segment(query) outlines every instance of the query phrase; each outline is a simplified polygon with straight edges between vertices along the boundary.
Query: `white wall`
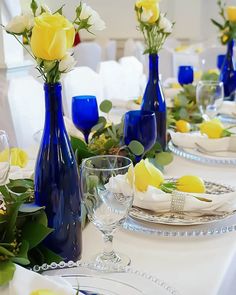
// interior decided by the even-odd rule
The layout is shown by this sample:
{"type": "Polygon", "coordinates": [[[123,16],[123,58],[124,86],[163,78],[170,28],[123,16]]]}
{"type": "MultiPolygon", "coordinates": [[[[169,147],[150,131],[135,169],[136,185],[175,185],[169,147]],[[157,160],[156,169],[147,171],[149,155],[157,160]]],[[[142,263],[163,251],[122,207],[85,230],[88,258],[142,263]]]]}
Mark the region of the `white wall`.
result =
{"type": "MultiPolygon", "coordinates": [[[[162,12],[167,12],[167,17],[176,22],[173,34],[176,38],[182,39],[199,40],[203,40],[216,37],[217,33],[217,29],[210,23],[210,18],[218,18],[217,0],[162,0],[160,3],[162,12]]],[[[102,32],[96,34],[101,37],[118,38],[124,39],[125,38],[138,38],[142,36],[136,29],[136,19],[134,11],[134,6],[135,0],[85,0],[85,2],[99,12],[102,17],[105,21],[108,28],[102,32]]],[[[77,0],[39,0],[41,1],[45,1],[53,10],[59,7],[65,3],[66,5],[64,10],[67,16],[71,19],[73,18],[75,8],[79,1],[77,0]]],[[[94,38],[85,32],[81,32],[82,38],[94,38]]],[[[235,4],[235,0],[227,0],[227,4],[235,4]]],[[[21,0],[23,4],[31,0],[21,0]]]]}

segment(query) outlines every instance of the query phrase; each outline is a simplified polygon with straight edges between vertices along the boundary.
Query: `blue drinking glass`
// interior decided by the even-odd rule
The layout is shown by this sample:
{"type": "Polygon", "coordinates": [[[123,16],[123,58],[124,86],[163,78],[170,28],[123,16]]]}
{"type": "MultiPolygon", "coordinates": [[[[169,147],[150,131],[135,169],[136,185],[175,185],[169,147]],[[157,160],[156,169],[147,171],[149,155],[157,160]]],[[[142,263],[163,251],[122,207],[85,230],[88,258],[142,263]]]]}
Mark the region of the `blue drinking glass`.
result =
{"type": "Polygon", "coordinates": [[[83,133],[86,143],[88,143],[89,134],[90,134],[92,127],[96,125],[98,121],[99,117],[98,110],[97,101],[95,96],[87,95],[84,95],[80,96],[74,96],[72,99],[72,119],[75,126],[83,133]]]}
{"type": "Polygon", "coordinates": [[[179,84],[183,85],[182,86],[187,84],[191,84],[193,82],[194,78],[194,73],[193,68],[192,66],[184,65],[183,66],[179,66],[178,71],[178,80],[179,84]]]}
{"type": "MultiPolygon", "coordinates": [[[[144,147],[144,152],[146,152],[151,149],[156,142],[157,136],[157,132],[156,117],[154,112],[152,111],[148,111],[137,110],[133,111],[130,111],[125,114],[124,123],[124,141],[127,146],[130,142],[134,140],[139,141],[144,147]]],[[[141,160],[143,155],[139,156],[136,156],[136,162],[139,162],[141,160]]]]}

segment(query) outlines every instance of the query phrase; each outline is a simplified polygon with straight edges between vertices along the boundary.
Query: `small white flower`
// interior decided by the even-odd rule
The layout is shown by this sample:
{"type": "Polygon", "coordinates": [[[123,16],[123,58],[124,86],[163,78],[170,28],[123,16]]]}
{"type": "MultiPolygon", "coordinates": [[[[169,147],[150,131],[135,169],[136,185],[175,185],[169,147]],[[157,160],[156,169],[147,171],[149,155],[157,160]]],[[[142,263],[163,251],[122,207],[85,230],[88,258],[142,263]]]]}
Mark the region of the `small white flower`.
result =
{"type": "Polygon", "coordinates": [[[81,20],[89,18],[88,21],[89,26],[90,24],[89,30],[93,32],[93,31],[100,30],[104,30],[106,26],[105,27],[105,22],[103,21],[98,13],[89,6],[84,3],[83,2],[80,17],[81,20]]]}
{"type": "Polygon", "coordinates": [[[32,14],[26,13],[25,14],[21,14],[23,15],[16,16],[6,25],[5,29],[6,31],[11,33],[20,34],[24,32],[26,30],[28,31],[32,29],[34,25],[34,18],[32,14]]]}
{"type": "Polygon", "coordinates": [[[173,26],[170,20],[168,20],[165,16],[161,15],[159,23],[160,28],[166,33],[170,33],[172,32],[172,28],[173,26]]]}
{"type": "Polygon", "coordinates": [[[73,56],[68,53],[67,53],[59,63],[59,71],[65,73],[69,72],[74,67],[76,63],[76,62],[73,56]]]}

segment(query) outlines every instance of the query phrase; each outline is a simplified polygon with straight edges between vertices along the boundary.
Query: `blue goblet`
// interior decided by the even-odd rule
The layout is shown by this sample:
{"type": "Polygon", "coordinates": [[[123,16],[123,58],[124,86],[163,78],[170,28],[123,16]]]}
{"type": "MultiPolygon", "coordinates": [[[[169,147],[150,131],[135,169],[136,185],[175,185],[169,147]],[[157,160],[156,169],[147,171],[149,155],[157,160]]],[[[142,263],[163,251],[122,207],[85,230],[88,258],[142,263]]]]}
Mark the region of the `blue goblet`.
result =
{"type": "MultiPolygon", "coordinates": [[[[157,136],[156,138],[157,130],[156,121],[156,117],[154,112],[150,111],[134,110],[136,111],[130,111],[125,114],[124,123],[124,141],[127,146],[130,142],[134,140],[138,141],[143,145],[144,149],[144,153],[151,149],[156,142],[157,136]]],[[[136,162],[138,162],[142,159],[143,155],[139,156],[136,156],[136,162]]]]}
{"type": "Polygon", "coordinates": [[[187,84],[191,84],[192,83],[194,78],[194,73],[193,68],[192,66],[184,65],[186,66],[182,65],[184,66],[179,66],[178,71],[178,80],[179,84],[183,85],[182,86],[187,84]]]}
{"type": "Polygon", "coordinates": [[[92,127],[96,125],[98,121],[99,116],[98,114],[98,110],[97,101],[95,96],[87,95],[84,95],[80,96],[74,96],[72,99],[72,119],[75,126],[83,133],[84,137],[86,143],[88,143],[89,134],[90,134],[92,127]]]}

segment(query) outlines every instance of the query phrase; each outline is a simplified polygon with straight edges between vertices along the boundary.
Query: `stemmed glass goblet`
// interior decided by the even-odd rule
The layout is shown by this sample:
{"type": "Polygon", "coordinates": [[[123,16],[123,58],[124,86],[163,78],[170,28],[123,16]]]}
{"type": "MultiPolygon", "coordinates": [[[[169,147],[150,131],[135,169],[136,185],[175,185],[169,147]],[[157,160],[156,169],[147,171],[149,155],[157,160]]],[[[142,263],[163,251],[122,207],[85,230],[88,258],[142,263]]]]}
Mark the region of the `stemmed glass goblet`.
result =
{"type": "Polygon", "coordinates": [[[98,121],[99,116],[98,114],[98,110],[97,101],[95,96],[87,95],[84,95],[80,96],[74,96],[72,99],[72,119],[75,126],[83,133],[85,140],[86,143],[88,143],[89,134],[90,134],[92,127],[96,125],[98,121]]]}
{"type": "MultiPolygon", "coordinates": [[[[142,144],[144,148],[144,152],[146,152],[151,149],[156,142],[157,136],[156,116],[154,112],[150,111],[134,110],[136,111],[130,111],[125,114],[124,123],[124,141],[127,146],[130,142],[134,140],[138,141],[142,144]]],[[[139,162],[142,158],[143,155],[139,156],[136,156],[136,162],[139,162]]]]}
{"type": "Polygon", "coordinates": [[[216,81],[211,81],[207,80],[209,81],[199,81],[197,85],[196,92],[196,98],[198,106],[204,120],[206,120],[213,119],[217,114],[221,105],[222,105],[224,97],[224,87],[222,82],[216,81]]]}
{"type": "Polygon", "coordinates": [[[130,263],[130,259],[126,256],[122,254],[114,252],[112,245],[113,235],[118,226],[120,226],[124,222],[133,203],[133,190],[134,174],[132,161],[128,158],[120,156],[108,155],[98,156],[85,159],[82,163],[81,183],[82,197],[83,202],[87,210],[88,216],[95,226],[103,233],[104,243],[105,245],[103,253],[97,255],[90,265],[94,268],[98,268],[99,267],[107,271],[116,269],[118,267],[126,266],[130,263]]]}
{"type": "Polygon", "coordinates": [[[1,130],[0,131],[0,185],[2,185],[6,183],[7,181],[10,168],[10,150],[9,146],[8,137],[5,131],[1,130]]]}
{"type": "Polygon", "coordinates": [[[194,74],[193,67],[188,65],[182,65],[184,66],[179,66],[178,71],[178,80],[179,84],[183,86],[183,85],[190,84],[193,82],[194,78],[194,74]]]}

